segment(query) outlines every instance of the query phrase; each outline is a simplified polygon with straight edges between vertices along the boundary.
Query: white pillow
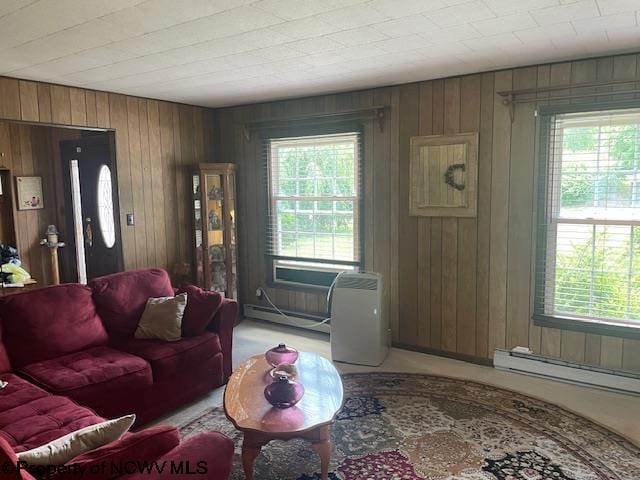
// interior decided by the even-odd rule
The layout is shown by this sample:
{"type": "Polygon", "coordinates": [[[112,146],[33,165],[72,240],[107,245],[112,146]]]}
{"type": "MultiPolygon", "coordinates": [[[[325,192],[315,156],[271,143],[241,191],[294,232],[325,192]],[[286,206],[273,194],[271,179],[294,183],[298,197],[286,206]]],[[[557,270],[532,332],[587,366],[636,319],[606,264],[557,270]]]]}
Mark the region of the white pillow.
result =
{"type": "Polygon", "coordinates": [[[159,339],[167,341],[176,341],[181,339],[181,330],[182,320],[187,303],[187,293],[183,293],[173,297],[168,297],[150,298],[147,302],[145,309],[141,318],[134,336],[139,339],[159,339]]]}
{"type": "Polygon", "coordinates": [[[31,465],[64,465],[77,456],[117,440],[128,431],[135,420],[136,416],[132,414],[86,427],[70,433],[39,447],[30,450],[17,453],[18,460],[26,462],[31,465]]]}

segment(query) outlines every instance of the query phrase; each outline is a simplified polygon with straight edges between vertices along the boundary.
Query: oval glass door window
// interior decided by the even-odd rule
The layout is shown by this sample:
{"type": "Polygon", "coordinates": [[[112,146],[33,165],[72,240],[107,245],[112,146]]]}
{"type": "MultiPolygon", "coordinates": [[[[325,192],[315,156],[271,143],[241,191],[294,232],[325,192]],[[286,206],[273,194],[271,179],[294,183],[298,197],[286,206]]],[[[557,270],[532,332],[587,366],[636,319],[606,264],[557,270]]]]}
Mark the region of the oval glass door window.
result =
{"type": "Polygon", "coordinates": [[[97,194],[97,207],[99,220],[99,224],[103,240],[107,248],[112,248],[115,243],[115,225],[113,207],[112,182],[110,169],[107,165],[103,165],[100,169],[98,177],[97,194]]]}

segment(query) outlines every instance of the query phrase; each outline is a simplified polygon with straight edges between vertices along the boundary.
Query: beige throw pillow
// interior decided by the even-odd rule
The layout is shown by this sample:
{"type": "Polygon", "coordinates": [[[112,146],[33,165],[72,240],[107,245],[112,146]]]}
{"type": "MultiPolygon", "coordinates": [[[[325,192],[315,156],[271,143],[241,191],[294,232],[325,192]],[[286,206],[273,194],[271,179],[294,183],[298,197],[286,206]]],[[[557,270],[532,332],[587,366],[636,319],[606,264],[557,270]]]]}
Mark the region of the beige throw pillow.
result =
{"type": "Polygon", "coordinates": [[[168,297],[150,298],[147,302],[145,309],[141,318],[134,336],[139,339],[159,339],[167,341],[176,341],[181,339],[181,330],[182,320],[187,301],[187,294],[183,293],[174,297],[168,297]]]}
{"type": "Polygon", "coordinates": [[[136,416],[132,414],[86,427],[59,438],[39,447],[23,452],[17,453],[18,460],[26,462],[31,465],[64,465],[77,456],[100,447],[117,440],[128,431],[135,420],[136,416]]]}

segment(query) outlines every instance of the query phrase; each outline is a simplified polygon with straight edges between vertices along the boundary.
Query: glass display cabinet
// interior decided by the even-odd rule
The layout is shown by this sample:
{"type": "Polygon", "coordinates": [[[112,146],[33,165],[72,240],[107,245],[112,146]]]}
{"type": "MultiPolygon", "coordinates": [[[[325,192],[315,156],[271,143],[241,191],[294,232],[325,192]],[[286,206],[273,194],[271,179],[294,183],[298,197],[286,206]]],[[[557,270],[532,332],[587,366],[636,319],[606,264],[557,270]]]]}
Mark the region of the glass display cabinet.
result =
{"type": "Polygon", "coordinates": [[[195,283],[204,289],[218,292],[228,298],[237,299],[236,217],[235,165],[226,163],[199,164],[197,171],[193,173],[192,179],[195,261],[195,283]]]}

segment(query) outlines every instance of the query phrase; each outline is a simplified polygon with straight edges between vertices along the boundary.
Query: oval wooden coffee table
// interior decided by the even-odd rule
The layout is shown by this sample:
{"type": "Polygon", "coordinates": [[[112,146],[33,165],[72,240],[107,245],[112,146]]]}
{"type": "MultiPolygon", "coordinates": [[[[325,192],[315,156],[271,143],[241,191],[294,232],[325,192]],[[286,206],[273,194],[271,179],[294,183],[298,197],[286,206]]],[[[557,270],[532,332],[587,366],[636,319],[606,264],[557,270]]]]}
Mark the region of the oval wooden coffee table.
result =
{"type": "Polygon", "coordinates": [[[321,479],[327,480],[331,452],[330,427],[343,404],[343,388],[340,376],[331,362],[315,353],[301,352],[297,361],[298,375],[296,380],[303,384],[305,391],[304,396],[296,406],[285,409],[279,409],[271,406],[264,397],[264,387],[273,380],[269,375],[271,367],[262,355],[252,357],[235,370],[228,381],[224,396],[224,410],[226,415],[239,431],[243,431],[242,462],[245,475],[248,480],[253,480],[253,463],[263,446],[273,439],[289,440],[295,438],[301,438],[310,442],[321,459],[321,479]]]}

